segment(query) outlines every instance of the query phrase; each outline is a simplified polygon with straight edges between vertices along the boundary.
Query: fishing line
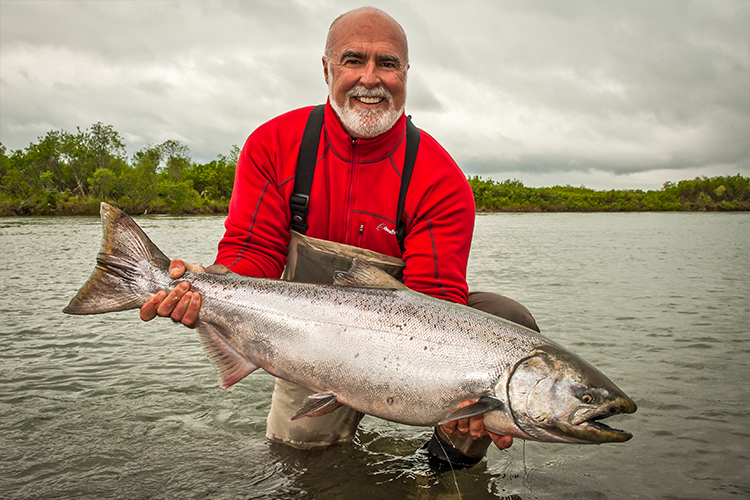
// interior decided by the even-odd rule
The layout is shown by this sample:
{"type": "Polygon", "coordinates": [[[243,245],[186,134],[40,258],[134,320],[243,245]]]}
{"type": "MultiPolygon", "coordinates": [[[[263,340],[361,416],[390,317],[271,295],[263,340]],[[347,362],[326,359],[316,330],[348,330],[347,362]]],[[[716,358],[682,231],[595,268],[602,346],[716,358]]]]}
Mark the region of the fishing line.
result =
{"type": "MultiPolygon", "coordinates": [[[[462,496],[457,482],[457,477],[454,469],[445,449],[442,444],[441,440],[438,437],[437,441],[440,446],[447,461],[450,467],[453,477],[454,483],[459,499],[462,500],[462,496]]],[[[450,444],[455,448],[455,446],[451,439],[449,435],[445,435],[450,444]]]]}
{"type": "Polygon", "coordinates": [[[533,494],[530,483],[529,479],[527,466],[526,461],[526,442],[525,438],[522,442],[523,471],[524,471],[524,481],[526,486],[529,491],[529,493],[533,494]]]}

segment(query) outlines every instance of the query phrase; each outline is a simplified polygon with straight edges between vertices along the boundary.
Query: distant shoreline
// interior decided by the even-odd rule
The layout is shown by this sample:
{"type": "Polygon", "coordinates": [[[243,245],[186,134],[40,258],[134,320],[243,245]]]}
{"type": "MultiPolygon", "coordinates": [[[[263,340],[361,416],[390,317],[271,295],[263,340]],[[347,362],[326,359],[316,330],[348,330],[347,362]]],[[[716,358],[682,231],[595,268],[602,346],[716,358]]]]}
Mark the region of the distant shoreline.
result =
{"type": "MultiPolygon", "coordinates": [[[[627,209],[608,208],[604,209],[553,209],[527,205],[494,208],[476,207],[476,214],[517,213],[649,213],[692,212],[714,213],[725,212],[750,212],[750,203],[746,202],[739,204],[735,203],[729,210],[720,204],[713,203],[707,207],[691,206],[690,208],[664,209],[653,208],[627,209]]],[[[84,216],[97,217],[99,213],[99,200],[83,207],[78,204],[74,207],[64,207],[60,209],[49,207],[38,212],[21,208],[20,210],[12,208],[0,203],[0,218],[50,217],[79,217],[84,216]]],[[[192,210],[179,212],[166,210],[137,212],[127,211],[130,216],[149,215],[201,216],[214,215],[228,215],[228,208],[207,207],[192,210]]],[[[106,200],[111,204],[117,206],[116,202],[106,200]]]]}
{"type": "MultiPolygon", "coordinates": [[[[737,175],[725,177],[701,177],[676,183],[666,183],[661,190],[620,190],[598,191],[583,187],[559,186],[537,188],[527,187],[517,180],[494,181],[476,176],[468,178],[475,200],[477,213],[595,213],[618,212],[750,212],[750,179],[737,175]]],[[[161,187],[160,192],[153,191],[149,197],[140,200],[127,196],[116,199],[91,195],[75,196],[68,191],[60,192],[36,190],[18,200],[0,191],[0,217],[29,216],[97,216],[101,200],[117,206],[130,215],[155,214],[190,215],[224,215],[228,214],[231,185],[220,199],[214,200],[195,191],[189,182],[161,187]]]]}
{"type": "MultiPolygon", "coordinates": [[[[99,122],[84,130],[78,129],[76,133],[51,131],[27,148],[8,153],[0,143],[0,216],[73,216],[98,215],[100,201],[105,201],[132,215],[145,214],[227,214],[229,206],[240,148],[234,145],[230,152],[204,164],[195,163],[190,157],[188,147],[175,140],[145,147],[130,158],[125,157],[125,141],[112,126],[99,122]]],[[[750,177],[736,176],[698,177],[673,183],[667,181],[660,190],[618,190],[598,191],[584,187],[560,186],[534,188],[525,186],[520,180],[510,179],[499,182],[477,176],[468,176],[478,213],[519,212],[539,213],[557,212],[750,211],[750,177]]]]}

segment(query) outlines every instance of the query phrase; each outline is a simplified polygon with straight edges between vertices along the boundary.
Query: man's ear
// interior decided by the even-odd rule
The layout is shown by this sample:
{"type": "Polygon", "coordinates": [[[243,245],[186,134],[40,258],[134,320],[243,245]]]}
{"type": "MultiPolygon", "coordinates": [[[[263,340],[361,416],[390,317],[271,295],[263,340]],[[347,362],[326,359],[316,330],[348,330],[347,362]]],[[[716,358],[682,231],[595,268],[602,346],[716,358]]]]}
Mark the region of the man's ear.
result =
{"type": "Polygon", "coordinates": [[[322,59],[323,68],[324,72],[324,77],[326,85],[328,85],[328,81],[329,77],[327,60],[325,56],[323,56],[322,59]]]}

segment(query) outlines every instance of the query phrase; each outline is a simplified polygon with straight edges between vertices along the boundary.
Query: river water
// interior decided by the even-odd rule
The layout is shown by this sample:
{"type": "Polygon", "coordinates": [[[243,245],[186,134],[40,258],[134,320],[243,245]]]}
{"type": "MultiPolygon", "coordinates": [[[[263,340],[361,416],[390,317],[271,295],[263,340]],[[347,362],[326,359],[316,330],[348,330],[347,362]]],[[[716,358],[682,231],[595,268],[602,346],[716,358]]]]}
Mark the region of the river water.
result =
{"type": "MultiPolygon", "coordinates": [[[[273,379],[258,371],[229,389],[219,389],[215,371],[201,349],[196,333],[166,320],[141,323],[135,311],[76,318],[60,312],[92,271],[102,231],[96,218],[2,218],[0,226],[0,498],[196,498],[333,499],[638,498],[689,499],[750,497],[750,214],[648,213],[642,214],[495,214],[478,216],[469,271],[470,288],[504,293],[524,303],[534,314],[543,333],[594,364],[638,403],[638,413],[610,418],[611,424],[635,434],[630,442],[592,446],[517,442],[508,450],[491,449],[483,462],[469,470],[435,472],[415,452],[431,434],[429,429],[402,426],[366,416],[355,444],[303,453],[266,442],[264,432],[273,379]]],[[[136,219],[166,254],[210,264],[223,229],[221,217],[144,216],[136,219]]]]}

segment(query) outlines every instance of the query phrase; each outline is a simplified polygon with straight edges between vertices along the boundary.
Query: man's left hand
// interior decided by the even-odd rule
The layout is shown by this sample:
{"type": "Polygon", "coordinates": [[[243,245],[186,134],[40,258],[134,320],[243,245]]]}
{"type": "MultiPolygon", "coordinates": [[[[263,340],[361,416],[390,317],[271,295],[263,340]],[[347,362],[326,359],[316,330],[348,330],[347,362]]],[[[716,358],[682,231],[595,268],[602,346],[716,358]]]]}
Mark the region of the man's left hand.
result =
{"type": "MultiPolygon", "coordinates": [[[[469,435],[476,439],[489,435],[496,446],[501,450],[509,448],[513,443],[513,437],[508,435],[502,435],[489,432],[485,429],[484,424],[483,415],[479,415],[450,422],[440,426],[441,431],[447,436],[454,435],[463,439],[469,435]]],[[[468,406],[474,402],[469,401],[462,403],[461,407],[468,406]]]]}

